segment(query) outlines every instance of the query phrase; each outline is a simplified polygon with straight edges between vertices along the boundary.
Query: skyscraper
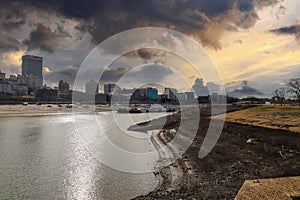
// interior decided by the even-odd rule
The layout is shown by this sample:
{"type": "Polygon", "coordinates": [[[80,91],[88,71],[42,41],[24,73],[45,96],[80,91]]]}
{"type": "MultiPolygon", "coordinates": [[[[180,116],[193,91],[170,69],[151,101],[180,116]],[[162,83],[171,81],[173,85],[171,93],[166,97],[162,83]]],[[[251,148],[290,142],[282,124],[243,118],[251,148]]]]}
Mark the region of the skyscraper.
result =
{"type": "Polygon", "coordinates": [[[22,74],[23,76],[31,78],[33,82],[33,88],[30,89],[36,90],[43,87],[43,77],[42,73],[43,67],[43,58],[41,57],[30,55],[25,55],[23,56],[22,57],[22,74]]]}

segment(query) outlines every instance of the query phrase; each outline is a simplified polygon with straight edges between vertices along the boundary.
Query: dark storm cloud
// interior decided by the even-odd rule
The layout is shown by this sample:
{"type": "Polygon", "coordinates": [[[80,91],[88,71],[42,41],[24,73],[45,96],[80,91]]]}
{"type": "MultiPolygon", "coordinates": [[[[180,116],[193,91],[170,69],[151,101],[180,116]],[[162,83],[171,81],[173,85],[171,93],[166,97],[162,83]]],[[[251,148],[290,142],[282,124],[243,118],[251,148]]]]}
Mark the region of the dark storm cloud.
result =
{"type": "Polygon", "coordinates": [[[130,68],[128,67],[122,67],[118,68],[106,69],[103,73],[101,77],[99,82],[101,83],[99,84],[110,83],[116,83],[124,74],[130,70],[130,68]]]}
{"type": "Polygon", "coordinates": [[[243,86],[239,87],[240,88],[235,89],[232,91],[228,92],[228,95],[236,97],[240,97],[257,96],[263,95],[265,94],[260,91],[252,87],[248,86],[248,81],[244,80],[245,81],[242,81],[243,86]]]}
{"type": "Polygon", "coordinates": [[[165,51],[156,49],[144,48],[142,49],[140,49],[132,51],[125,55],[125,56],[130,58],[131,57],[138,57],[140,58],[146,63],[151,60],[154,59],[156,60],[153,62],[157,61],[158,58],[166,56],[167,53],[165,51]]]}
{"type": "Polygon", "coordinates": [[[142,59],[147,60],[151,59],[152,55],[152,52],[145,49],[140,49],[136,51],[138,52],[137,53],[142,59]]]}
{"type": "Polygon", "coordinates": [[[244,86],[241,88],[236,89],[233,91],[228,93],[232,96],[244,96],[259,95],[263,95],[263,93],[256,89],[248,86],[244,86]]]}
{"type": "Polygon", "coordinates": [[[271,30],[271,32],[278,34],[294,35],[296,36],[296,38],[300,40],[300,25],[298,24],[299,25],[287,26],[289,27],[284,27],[277,29],[271,30]]]}
{"type": "Polygon", "coordinates": [[[26,20],[25,19],[17,18],[13,18],[15,19],[6,20],[6,18],[2,24],[2,26],[5,30],[9,30],[18,29],[22,24],[23,26],[26,22],[26,20]]]}
{"type": "Polygon", "coordinates": [[[118,82],[124,75],[124,79],[128,81],[125,82],[132,83],[136,82],[134,81],[142,82],[142,81],[155,83],[160,81],[164,79],[167,75],[169,75],[173,73],[171,69],[162,65],[154,64],[150,64],[152,65],[145,65],[138,69],[134,69],[130,67],[110,68],[105,70],[101,77],[100,81],[100,84],[109,83],[114,83],[118,82]]]}
{"type": "MultiPolygon", "coordinates": [[[[111,6],[114,11],[116,7],[116,12],[104,13],[103,19],[110,24],[114,24],[110,29],[109,34],[113,34],[126,29],[141,26],[160,26],[174,29],[193,36],[201,40],[204,45],[208,45],[214,48],[221,48],[221,44],[219,42],[223,30],[226,29],[234,30],[232,23],[236,26],[244,28],[252,27],[258,18],[255,8],[256,5],[258,9],[263,6],[262,1],[240,0],[198,0],[178,1],[170,0],[161,2],[157,0],[151,1],[131,1],[117,1],[111,6]],[[116,17],[120,14],[120,18],[116,17]]],[[[109,35],[103,35],[101,21],[96,21],[92,29],[88,28],[87,29],[91,34],[95,43],[99,42],[109,35]]],[[[275,0],[269,0],[269,2],[275,2],[275,0]]]]}
{"type": "Polygon", "coordinates": [[[300,25],[295,25],[293,26],[284,27],[277,29],[271,30],[272,32],[280,34],[299,34],[300,32],[300,25]]]}
{"type": "Polygon", "coordinates": [[[42,23],[38,23],[40,24],[37,24],[36,29],[31,32],[29,38],[23,42],[28,47],[28,51],[29,50],[39,49],[51,53],[56,49],[59,44],[59,42],[62,38],[71,36],[68,33],[64,31],[62,27],[58,25],[56,30],[51,30],[50,27],[49,27],[42,23]]]}
{"type": "MultiPolygon", "coordinates": [[[[59,80],[63,80],[68,82],[72,88],[78,71],[79,67],[71,65],[64,67],[60,70],[49,73],[44,75],[44,79],[47,84],[56,85],[57,85],[59,80]]],[[[109,83],[113,83],[117,82],[120,77],[126,73],[129,69],[130,68],[125,67],[123,68],[108,69],[104,71],[99,82],[101,84],[109,83]]],[[[94,79],[94,74],[99,72],[97,72],[95,68],[94,70],[85,71],[82,77],[85,77],[82,79],[77,77],[77,81],[82,85],[83,85],[90,80],[94,79]]]]}
{"type": "Polygon", "coordinates": [[[25,14],[24,10],[23,10],[19,7],[17,2],[1,1],[0,2],[0,50],[3,51],[19,50],[22,46],[22,43],[13,36],[13,32],[19,28],[24,24],[26,23],[25,14]]]}
{"type": "MultiPolygon", "coordinates": [[[[138,70],[130,71],[129,75],[132,81],[133,80],[140,80],[141,82],[143,81],[151,83],[151,82],[154,83],[160,82],[160,81],[165,79],[166,77],[167,76],[173,74],[173,71],[169,68],[165,66],[157,64],[153,64],[149,65],[146,65],[142,67],[138,70]]],[[[129,78],[128,80],[130,80],[129,78]]]]}
{"type": "MultiPolygon", "coordinates": [[[[67,66],[66,66],[60,70],[47,74],[44,75],[45,80],[50,83],[56,83],[60,80],[64,80],[68,82],[72,85],[74,83],[79,67],[71,65],[67,66]]],[[[107,83],[113,83],[117,82],[119,78],[121,78],[124,74],[130,70],[130,68],[128,67],[121,67],[119,68],[114,68],[106,69],[103,73],[99,82],[102,84],[107,83]]],[[[86,80],[77,80],[80,81],[86,81],[86,82],[94,78],[90,78],[90,77],[94,77],[94,74],[98,72],[94,71],[97,69],[92,69],[94,70],[89,70],[82,73],[85,73],[81,76],[86,80]]]]}
{"type": "Polygon", "coordinates": [[[21,45],[21,43],[16,39],[12,37],[7,34],[2,34],[4,35],[0,35],[0,51],[4,51],[19,50],[21,45]]]}
{"type": "Polygon", "coordinates": [[[63,80],[68,82],[72,85],[73,85],[78,69],[78,67],[70,65],[71,66],[67,66],[60,70],[56,71],[52,73],[46,74],[44,76],[45,81],[46,81],[50,83],[58,83],[59,80],[63,80]]]}
{"type": "MultiPolygon", "coordinates": [[[[129,67],[109,68],[106,69],[101,76],[99,83],[103,85],[103,84],[108,83],[117,83],[124,74],[128,83],[132,82],[132,80],[136,80],[150,82],[154,83],[159,82],[165,78],[168,75],[173,74],[172,70],[164,66],[154,64],[149,66],[144,66],[137,70],[133,70],[129,67]]],[[[79,67],[74,66],[70,65],[63,68],[63,69],[50,73],[44,75],[44,78],[47,83],[57,84],[59,80],[64,80],[70,83],[71,87],[73,85],[78,71],[79,67]]],[[[97,73],[94,68],[93,70],[85,71],[83,77],[85,78],[76,80],[83,84],[93,78],[95,73],[97,73]]]]}
{"type": "Polygon", "coordinates": [[[26,13],[24,7],[20,7],[18,2],[2,1],[0,1],[0,15],[1,17],[0,22],[0,26],[2,30],[5,29],[3,30],[11,31],[18,28],[26,23],[26,20],[24,16],[26,15],[26,13]]]}
{"type": "MultiPolygon", "coordinates": [[[[111,35],[133,28],[147,26],[157,26],[171,28],[193,36],[202,41],[203,44],[210,46],[216,49],[221,48],[219,40],[224,30],[236,30],[236,27],[244,28],[248,28],[254,25],[259,18],[256,11],[268,5],[276,4],[279,0],[177,0],[151,0],[153,1],[145,0],[125,0],[104,0],[106,1],[90,0],[85,1],[79,0],[70,1],[66,0],[55,0],[51,1],[43,0],[33,0],[27,1],[13,0],[8,2],[0,1],[0,3],[6,2],[1,6],[10,8],[19,7],[26,9],[28,7],[47,12],[54,12],[61,16],[78,21],[81,24],[76,28],[84,33],[89,32],[92,36],[91,41],[94,46],[111,35]]],[[[45,44],[40,40],[42,50],[54,51],[50,44],[45,44]]],[[[30,44],[33,40],[29,39],[25,44],[31,48],[35,48],[38,46],[30,44]]],[[[24,23],[23,22],[16,20],[15,25],[24,23]]],[[[27,18],[23,16],[23,19],[27,18]]]]}

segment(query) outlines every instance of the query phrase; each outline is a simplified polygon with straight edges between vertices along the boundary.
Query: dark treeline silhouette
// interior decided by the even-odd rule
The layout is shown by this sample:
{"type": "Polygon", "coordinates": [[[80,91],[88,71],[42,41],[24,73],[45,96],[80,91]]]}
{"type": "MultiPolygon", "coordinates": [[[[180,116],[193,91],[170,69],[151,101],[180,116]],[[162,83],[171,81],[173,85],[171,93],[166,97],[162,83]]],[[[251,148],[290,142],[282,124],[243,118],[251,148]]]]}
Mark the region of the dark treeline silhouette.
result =
{"type": "Polygon", "coordinates": [[[299,106],[300,106],[300,78],[294,78],[296,79],[291,79],[286,83],[286,87],[282,87],[274,91],[274,95],[272,99],[276,102],[277,102],[282,106],[286,101],[288,95],[295,99],[297,101],[299,106]]]}

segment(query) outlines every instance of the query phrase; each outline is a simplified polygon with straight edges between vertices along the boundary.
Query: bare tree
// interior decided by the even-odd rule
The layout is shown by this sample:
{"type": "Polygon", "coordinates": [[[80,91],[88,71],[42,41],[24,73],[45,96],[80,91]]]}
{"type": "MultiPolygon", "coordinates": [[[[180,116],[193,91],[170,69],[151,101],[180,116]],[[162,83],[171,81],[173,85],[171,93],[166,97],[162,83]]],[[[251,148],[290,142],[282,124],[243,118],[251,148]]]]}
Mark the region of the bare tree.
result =
{"type": "Polygon", "coordinates": [[[293,96],[297,99],[299,107],[300,105],[300,78],[296,78],[298,79],[292,79],[287,83],[288,87],[288,92],[293,95],[295,95],[293,96]]]}
{"type": "Polygon", "coordinates": [[[285,97],[287,93],[287,89],[285,88],[278,88],[280,89],[276,89],[274,92],[274,96],[273,98],[280,103],[281,107],[282,106],[286,98],[285,97]]]}

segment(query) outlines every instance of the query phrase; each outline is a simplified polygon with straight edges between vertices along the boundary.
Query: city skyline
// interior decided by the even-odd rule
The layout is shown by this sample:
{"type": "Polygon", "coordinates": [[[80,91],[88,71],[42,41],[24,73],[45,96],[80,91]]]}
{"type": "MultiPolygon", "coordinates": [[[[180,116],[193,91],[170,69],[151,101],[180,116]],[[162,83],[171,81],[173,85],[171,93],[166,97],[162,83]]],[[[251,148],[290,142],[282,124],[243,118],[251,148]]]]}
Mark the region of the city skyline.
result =
{"type": "MultiPolygon", "coordinates": [[[[79,90],[74,90],[78,92],[83,92],[87,93],[92,94],[94,90],[99,94],[101,93],[104,94],[111,95],[114,93],[115,89],[120,90],[133,90],[143,88],[152,88],[152,87],[157,89],[159,94],[168,94],[165,89],[170,89],[174,90],[176,94],[186,93],[189,92],[193,92],[196,97],[201,96],[203,97],[212,94],[216,94],[220,93],[221,86],[212,82],[204,83],[203,78],[196,78],[194,84],[190,88],[186,88],[186,90],[176,88],[172,88],[168,86],[163,87],[158,84],[148,84],[142,87],[118,87],[117,83],[113,83],[113,81],[100,84],[101,80],[97,82],[92,79],[84,83],[86,88],[79,90]]],[[[249,86],[247,81],[243,81],[243,85],[233,90],[226,90],[226,95],[228,96],[240,98],[252,97],[265,98],[270,98],[274,96],[273,93],[269,95],[263,93],[256,89],[249,86]]],[[[59,80],[59,81],[51,86],[45,84],[39,89],[45,88],[49,88],[53,89],[58,90],[58,93],[68,93],[65,91],[72,91],[72,83],[70,86],[69,82],[63,80],[59,80]],[[65,92],[59,92],[63,90],[65,92]],[[66,90],[65,88],[69,88],[66,90]]],[[[29,90],[33,87],[30,81],[33,77],[27,75],[11,74],[8,79],[3,71],[0,71],[1,78],[0,79],[1,80],[19,79],[23,77],[27,79],[25,84],[28,85],[29,90]]],[[[28,56],[36,57],[32,55],[28,56]]]]}
{"type": "MultiPolygon", "coordinates": [[[[44,57],[44,64],[43,69],[45,84],[53,86],[60,80],[68,81],[71,85],[82,61],[93,47],[110,36],[125,30],[142,26],[157,26],[171,28],[182,32],[194,38],[202,44],[218,67],[228,90],[233,91],[243,89],[245,81],[249,82],[247,86],[267,95],[271,95],[273,91],[290,79],[300,77],[299,67],[300,59],[298,55],[300,50],[299,45],[299,16],[297,12],[300,7],[300,2],[295,0],[277,1],[273,0],[265,1],[256,1],[228,0],[221,2],[202,1],[198,2],[191,1],[179,2],[168,1],[163,4],[154,1],[150,3],[141,2],[141,8],[133,13],[130,6],[126,7],[122,2],[109,3],[108,1],[94,2],[90,5],[78,3],[71,8],[81,14],[73,16],[63,2],[45,2],[38,4],[34,1],[28,4],[18,0],[4,3],[1,10],[7,10],[3,13],[8,19],[0,22],[1,29],[0,40],[0,69],[8,74],[21,74],[21,57],[26,54],[31,54],[44,57]],[[104,8],[114,10],[124,15],[129,25],[124,25],[125,22],[106,13],[97,14],[96,10],[104,8]],[[171,20],[175,12],[184,13],[178,17],[177,21],[171,20]],[[10,18],[13,7],[16,14],[16,18],[10,18]],[[94,28],[89,24],[89,20],[95,20],[94,28]],[[153,9],[159,6],[166,8],[161,10],[153,9]],[[118,4],[123,5],[123,10],[118,9],[118,4]],[[104,26],[101,17],[108,22],[104,26]],[[188,28],[182,25],[188,23],[188,28]],[[148,19],[148,15],[154,16],[148,19]],[[213,6],[220,3],[218,7],[213,6]]],[[[136,53],[134,59],[142,60],[146,63],[154,62],[151,57],[158,57],[163,63],[171,57],[153,52],[149,54],[145,53],[136,53]]],[[[123,70],[127,70],[127,63],[119,63],[117,72],[123,70]]],[[[188,68],[184,64],[181,68],[188,68]]],[[[194,80],[198,77],[189,77],[194,80]]],[[[136,62],[131,58],[132,63],[136,62]]]]}

